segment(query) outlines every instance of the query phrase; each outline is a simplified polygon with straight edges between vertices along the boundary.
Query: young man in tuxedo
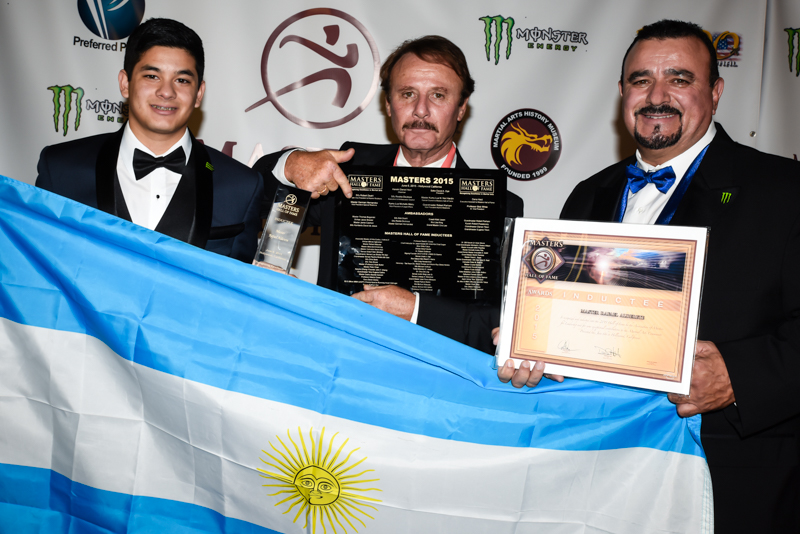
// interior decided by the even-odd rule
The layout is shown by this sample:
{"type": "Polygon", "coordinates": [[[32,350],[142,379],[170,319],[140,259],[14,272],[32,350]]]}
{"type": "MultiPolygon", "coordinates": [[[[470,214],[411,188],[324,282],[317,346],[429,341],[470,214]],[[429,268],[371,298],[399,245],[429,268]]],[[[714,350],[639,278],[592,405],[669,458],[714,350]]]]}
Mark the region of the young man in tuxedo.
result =
{"type": "MultiPolygon", "coordinates": [[[[681,417],[702,414],[701,436],[713,483],[716,532],[800,532],[800,276],[800,213],[795,205],[800,195],[800,164],[735,143],[713,118],[725,85],[719,75],[714,46],[699,26],[686,22],[663,20],[642,28],[626,53],[619,85],[625,124],[637,143],[637,154],[607,168],[576,186],[560,213],[563,219],[708,227],[710,231],[698,334],[690,392],[687,396],[669,394],[681,417]]],[[[543,363],[498,369],[499,378],[518,387],[537,385],[545,369],[543,363]]]]}
{"type": "Polygon", "coordinates": [[[195,140],[187,126],[193,110],[200,107],[205,90],[203,46],[199,36],[185,25],[171,19],[150,19],[135,29],[128,40],[123,67],[118,76],[120,91],[129,104],[129,119],[119,131],[46,147],[41,151],[36,186],[59,194],[199,247],[248,262],[254,258],[260,225],[259,208],[264,185],[258,173],[195,140]]]}

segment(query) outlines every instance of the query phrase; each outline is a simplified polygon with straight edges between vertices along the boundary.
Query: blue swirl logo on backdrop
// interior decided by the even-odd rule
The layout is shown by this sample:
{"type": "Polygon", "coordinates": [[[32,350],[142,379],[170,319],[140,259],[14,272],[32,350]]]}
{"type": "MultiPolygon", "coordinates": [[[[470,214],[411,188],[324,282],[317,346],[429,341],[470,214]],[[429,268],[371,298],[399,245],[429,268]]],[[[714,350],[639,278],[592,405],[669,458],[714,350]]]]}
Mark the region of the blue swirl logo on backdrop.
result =
{"type": "Polygon", "coordinates": [[[88,29],[100,38],[112,40],[117,40],[127,38],[139,24],[144,16],[145,0],[78,0],[78,9],[81,19],[88,29]]]}

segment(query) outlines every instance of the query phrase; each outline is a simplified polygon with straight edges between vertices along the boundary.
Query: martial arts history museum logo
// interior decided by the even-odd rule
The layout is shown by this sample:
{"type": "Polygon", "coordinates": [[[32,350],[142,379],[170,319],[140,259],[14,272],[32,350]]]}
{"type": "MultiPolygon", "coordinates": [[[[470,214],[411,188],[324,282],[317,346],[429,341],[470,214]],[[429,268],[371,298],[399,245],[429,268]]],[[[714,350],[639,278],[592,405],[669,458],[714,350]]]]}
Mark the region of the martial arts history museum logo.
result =
{"type": "Polygon", "coordinates": [[[520,109],[509,114],[500,121],[493,132],[491,142],[491,151],[495,164],[511,178],[524,181],[540,178],[552,170],[560,158],[561,150],[561,140],[559,131],[554,122],[546,114],[534,109],[520,109]]]}
{"type": "Polygon", "coordinates": [[[359,532],[352,522],[357,522],[363,527],[367,526],[363,519],[374,519],[370,514],[377,512],[377,508],[368,503],[380,503],[379,499],[369,497],[364,493],[382,490],[372,487],[361,487],[365,484],[377,482],[378,478],[365,478],[365,474],[375,470],[369,469],[353,472],[367,457],[357,461],[350,459],[357,448],[342,456],[349,439],[345,441],[334,451],[334,442],[338,433],[325,443],[325,427],[315,439],[313,429],[308,430],[307,441],[299,427],[296,442],[288,429],[286,438],[292,447],[288,446],[282,438],[275,436],[281,448],[270,442],[271,452],[261,450],[269,459],[260,458],[271,470],[258,468],[261,477],[278,482],[266,484],[262,487],[278,489],[269,497],[282,496],[275,506],[286,505],[285,515],[297,508],[293,523],[303,514],[305,520],[304,531],[317,532],[317,522],[325,533],[330,526],[332,532],[338,532],[336,524],[346,533],[345,522],[354,532],[359,532]]]}

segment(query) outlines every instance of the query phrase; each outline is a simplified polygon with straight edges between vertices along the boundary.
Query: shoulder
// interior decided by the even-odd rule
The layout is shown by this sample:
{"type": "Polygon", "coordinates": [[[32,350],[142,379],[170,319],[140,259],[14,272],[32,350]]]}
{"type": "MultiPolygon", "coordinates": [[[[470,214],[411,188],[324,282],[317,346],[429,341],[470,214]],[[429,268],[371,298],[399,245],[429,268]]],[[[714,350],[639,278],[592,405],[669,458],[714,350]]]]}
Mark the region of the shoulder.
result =
{"type": "Polygon", "coordinates": [[[573,191],[592,191],[598,188],[611,186],[622,177],[624,177],[625,169],[627,166],[635,162],[635,157],[631,156],[623,160],[613,164],[605,168],[586,179],[578,183],[573,191]]]}
{"type": "Polygon", "coordinates": [[[789,191],[800,191],[800,162],[789,158],[763,152],[753,148],[734,141],[718,126],[719,130],[717,136],[709,147],[707,157],[709,166],[706,170],[729,177],[743,187],[748,187],[781,191],[785,193],[789,191]]]}
{"type": "Polygon", "coordinates": [[[229,175],[230,177],[248,181],[255,180],[260,180],[260,176],[257,171],[232,158],[213,148],[203,145],[202,146],[208,155],[209,161],[214,168],[215,173],[218,172],[225,175],[226,179],[229,175]]]}
{"type": "Polygon", "coordinates": [[[376,144],[352,142],[348,141],[341,146],[340,150],[347,150],[351,148],[355,149],[355,153],[350,163],[353,165],[382,165],[380,164],[390,165],[393,160],[399,145],[395,144],[376,144]]]}
{"type": "Polygon", "coordinates": [[[44,147],[41,154],[41,158],[84,158],[97,153],[106,141],[112,134],[100,134],[97,135],[69,141],[44,147]]]}

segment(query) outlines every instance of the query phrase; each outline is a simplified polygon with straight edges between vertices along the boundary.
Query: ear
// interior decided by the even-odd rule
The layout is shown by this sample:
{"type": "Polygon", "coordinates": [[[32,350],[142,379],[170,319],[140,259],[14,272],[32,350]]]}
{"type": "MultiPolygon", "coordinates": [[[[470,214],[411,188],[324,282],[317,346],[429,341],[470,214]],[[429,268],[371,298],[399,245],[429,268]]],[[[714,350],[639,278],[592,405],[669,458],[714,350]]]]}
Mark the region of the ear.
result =
{"type": "Polygon", "coordinates": [[[713,105],[712,110],[712,115],[715,115],[719,101],[724,89],[724,78],[718,78],[715,82],[712,88],[712,101],[713,105]]]}
{"type": "Polygon", "coordinates": [[[620,96],[623,96],[623,85],[622,81],[618,81],[618,88],[620,96]]]}
{"type": "Polygon", "coordinates": [[[196,100],[194,106],[195,108],[199,108],[201,104],[204,95],[205,87],[205,81],[204,81],[202,82],[201,82],[197,93],[196,100]]]}
{"type": "Polygon", "coordinates": [[[391,111],[391,107],[389,99],[386,97],[384,102],[385,104],[387,114],[390,118],[392,116],[391,111]]]}
{"type": "Polygon", "coordinates": [[[129,98],[129,80],[126,72],[124,69],[119,71],[118,78],[120,92],[123,98],[129,98]]]}
{"type": "Polygon", "coordinates": [[[467,108],[469,97],[460,105],[457,120],[460,122],[463,118],[465,114],[467,108]]]}

